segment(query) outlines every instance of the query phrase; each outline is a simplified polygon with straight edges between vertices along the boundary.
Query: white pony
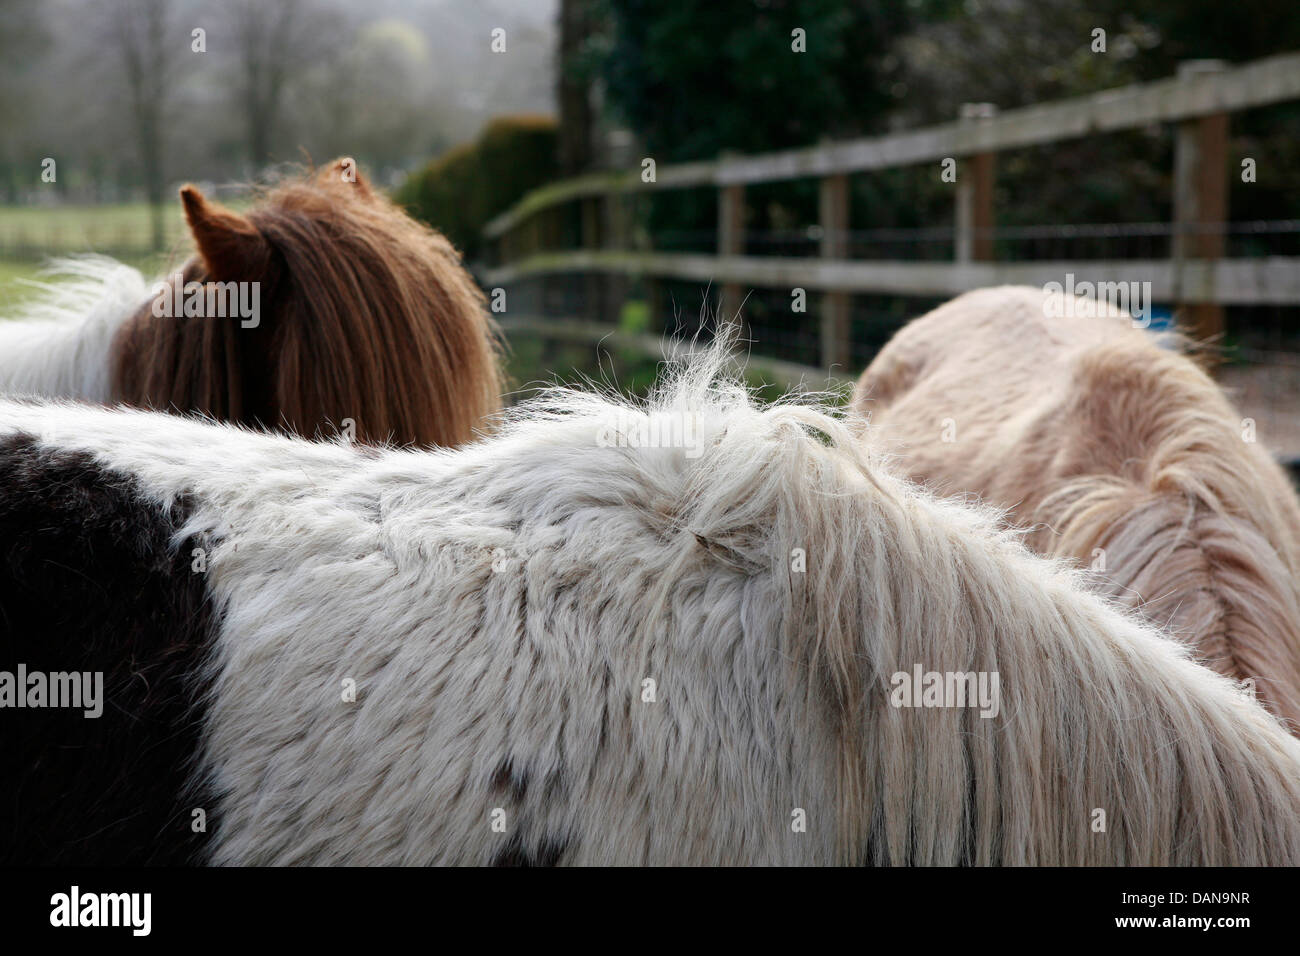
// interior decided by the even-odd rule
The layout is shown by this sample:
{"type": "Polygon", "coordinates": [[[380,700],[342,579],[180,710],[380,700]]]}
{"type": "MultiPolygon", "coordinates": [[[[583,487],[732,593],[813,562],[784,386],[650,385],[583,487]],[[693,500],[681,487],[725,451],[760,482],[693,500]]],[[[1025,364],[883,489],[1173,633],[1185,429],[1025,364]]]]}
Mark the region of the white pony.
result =
{"type": "Polygon", "coordinates": [[[647,408],[565,390],[516,411],[495,436],[455,451],[388,450],[316,443],[149,412],[0,400],[0,667],[43,653],[50,669],[107,669],[105,720],[55,724],[37,709],[0,786],[34,839],[11,856],[114,863],[142,844],[148,859],[251,864],[1300,864],[1300,745],[1262,708],[1158,632],[1086,591],[1074,573],[1030,553],[987,513],[935,498],[889,473],[838,418],[810,404],[758,406],[723,374],[718,350],[676,375],[647,408]],[[996,676],[997,706],[983,710],[951,695],[955,675],[996,676]],[[69,744],[97,732],[108,756],[69,744]]]}

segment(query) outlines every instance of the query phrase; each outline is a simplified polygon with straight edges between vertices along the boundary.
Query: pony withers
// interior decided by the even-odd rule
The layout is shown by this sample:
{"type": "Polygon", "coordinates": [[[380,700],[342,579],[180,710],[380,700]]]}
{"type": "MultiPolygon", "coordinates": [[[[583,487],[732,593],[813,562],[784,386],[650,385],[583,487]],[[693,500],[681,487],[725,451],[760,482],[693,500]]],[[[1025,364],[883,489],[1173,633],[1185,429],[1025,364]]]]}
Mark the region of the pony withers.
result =
{"type": "Polygon", "coordinates": [[[1140,611],[1190,645],[1205,663],[1233,679],[1253,681],[1263,702],[1293,728],[1300,728],[1300,507],[1286,476],[1213,381],[1189,357],[1161,347],[1126,314],[1100,303],[1029,288],[994,288],[967,293],[909,324],[878,354],[857,385],[852,407],[871,420],[871,438],[893,453],[904,472],[944,493],[973,495],[1007,512],[1009,520],[1026,528],[1026,541],[1040,553],[1067,558],[1090,569],[1095,589],[1140,611]]]}
{"type": "Polygon", "coordinates": [[[0,323],[0,390],[10,393],[63,397],[209,415],[218,419],[291,431],[309,437],[344,433],[359,440],[449,446],[467,441],[499,407],[501,390],[496,335],[480,291],[445,238],[413,220],[370,186],[351,160],[342,159],[311,176],[273,188],[242,215],[209,201],[192,185],[179,193],[197,252],[181,269],[150,286],[135,269],[102,257],[62,260],[55,268],[66,280],[50,285],[12,321],[0,323]]]}
{"type": "Polygon", "coordinates": [[[648,407],[562,390],[511,412],[496,434],[456,450],[377,449],[274,435],[145,411],[0,399],[0,670],[104,674],[102,716],[46,706],[3,710],[0,853],[9,862],[290,864],[1295,864],[1300,862],[1300,745],[1251,697],[1189,657],[1185,648],[1084,588],[1078,573],[1032,554],[989,513],[933,497],[895,475],[832,413],[791,401],[760,408],[723,375],[720,352],[679,374],[648,407]],[[689,417],[694,444],[642,440],[650,421],[689,417]]]}

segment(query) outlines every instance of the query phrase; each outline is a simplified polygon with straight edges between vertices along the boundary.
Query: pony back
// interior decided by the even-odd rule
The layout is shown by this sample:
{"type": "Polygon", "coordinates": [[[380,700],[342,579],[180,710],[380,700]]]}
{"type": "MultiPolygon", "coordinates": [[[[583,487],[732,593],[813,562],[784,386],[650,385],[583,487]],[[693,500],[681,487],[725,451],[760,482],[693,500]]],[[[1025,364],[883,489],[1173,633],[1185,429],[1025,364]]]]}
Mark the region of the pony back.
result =
{"type": "Polygon", "coordinates": [[[1264,702],[1294,727],[1300,727],[1300,508],[1284,472],[1250,436],[1241,418],[1211,379],[1189,358],[1160,348],[1122,314],[1086,299],[1068,304],[1037,289],[1007,288],[969,292],[905,327],[861,376],[853,406],[876,426],[872,433],[898,456],[909,475],[946,493],[970,493],[1006,511],[1036,550],[1089,567],[1097,590],[1132,606],[1192,645],[1201,660],[1233,679],[1253,679],[1264,702]]]}
{"type": "Polygon", "coordinates": [[[1191,661],[1186,649],[1082,587],[1079,573],[1030,553],[986,511],[935,498],[892,474],[841,419],[810,405],[758,406],[707,362],[676,379],[647,406],[566,390],[513,410],[496,435],[459,450],[358,449],[139,411],[0,400],[0,599],[16,613],[0,619],[0,662],[32,660],[55,638],[66,654],[93,647],[110,675],[106,699],[133,702],[93,722],[27,709],[30,730],[0,741],[12,773],[0,782],[25,850],[42,854],[82,833],[69,861],[104,859],[106,841],[207,862],[246,864],[1204,864],[1300,864],[1300,742],[1226,679],[1191,661]],[[894,701],[890,685],[917,669],[998,677],[997,706],[894,701]],[[122,612],[140,601],[144,572],[162,597],[152,617],[122,612]],[[683,442],[645,442],[652,424],[680,423],[683,442]],[[123,526],[153,529],[113,563],[123,526]],[[191,807],[209,808],[209,833],[189,837],[191,807]],[[338,700],[339,678],[356,678],[360,704],[338,700]],[[154,774],[120,772],[135,758],[167,763],[154,774]],[[210,574],[192,573],[192,549],[206,551],[210,574]],[[193,790],[164,799],[189,772],[193,790]]]}

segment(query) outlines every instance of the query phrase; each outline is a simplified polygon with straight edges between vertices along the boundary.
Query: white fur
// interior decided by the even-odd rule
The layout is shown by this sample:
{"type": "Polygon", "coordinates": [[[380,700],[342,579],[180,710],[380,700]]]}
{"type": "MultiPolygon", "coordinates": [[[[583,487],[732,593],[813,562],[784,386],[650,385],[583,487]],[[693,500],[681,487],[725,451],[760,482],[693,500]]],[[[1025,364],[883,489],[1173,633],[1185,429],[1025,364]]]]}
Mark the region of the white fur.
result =
{"type": "Polygon", "coordinates": [[[514,838],[530,853],[554,841],[572,864],[952,862],[1039,864],[1300,863],[1300,746],[1268,714],[1163,636],[1086,592],[1074,574],[1028,553],[990,514],[933,498],[890,474],[838,420],[812,406],[755,407],[740,388],[715,383],[716,353],[659,396],[656,414],[694,413],[705,452],[611,445],[608,430],[643,414],[592,394],[560,393],[518,412],[497,436],[458,451],[356,450],[151,413],[0,400],[0,435],[22,430],[136,476],[159,502],[186,494],[196,507],[188,528],[209,543],[209,585],[222,615],[202,770],[219,789],[211,858],[216,863],[488,863],[514,838]],[[891,708],[888,677],[917,663],[934,670],[999,671],[1003,697],[1000,717],[982,720],[972,710],[891,708]],[[521,794],[500,786],[505,765],[528,784],[521,794]],[[793,548],[807,551],[807,572],[791,572],[793,548]],[[1091,831],[1094,808],[1107,811],[1107,832],[1091,831]],[[341,700],[344,679],[357,681],[357,703],[341,700]],[[492,832],[493,809],[504,809],[507,833],[492,832]],[[796,809],[806,812],[807,833],[791,832],[796,809]],[[656,681],[656,702],[642,702],[644,679],[656,681]]]}
{"type": "Polygon", "coordinates": [[[57,281],[40,284],[40,293],[20,307],[18,314],[0,322],[0,393],[64,397],[99,402],[110,401],[110,344],[119,327],[146,300],[150,290],[139,270],[103,256],[85,256],[54,261],[44,275],[57,281]]]}

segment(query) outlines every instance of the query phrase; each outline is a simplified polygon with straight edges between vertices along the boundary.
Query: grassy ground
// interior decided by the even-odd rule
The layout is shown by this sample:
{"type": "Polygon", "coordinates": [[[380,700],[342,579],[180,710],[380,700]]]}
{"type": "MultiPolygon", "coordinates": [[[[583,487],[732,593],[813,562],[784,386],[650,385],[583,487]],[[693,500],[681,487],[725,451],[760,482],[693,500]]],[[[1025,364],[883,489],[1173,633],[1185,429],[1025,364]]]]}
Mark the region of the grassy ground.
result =
{"type": "Polygon", "coordinates": [[[27,296],[34,291],[24,286],[20,280],[36,278],[40,264],[28,261],[15,261],[0,259],[0,317],[4,317],[9,313],[27,296]]]}
{"type": "Polygon", "coordinates": [[[166,252],[161,254],[150,252],[152,229],[149,206],[143,202],[98,206],[0,206],[0,316],[11,311],[34,291],[19,280],[35,278],[43,264],[50,258],[71,254],[94,252],[112,256],[139,268],[149,276],[160,273],[169,263],[182,261],[188,253],[188,235],[179,203],[171,203],[165,211],[166,252]]]}
{"type": "MultiPolygon", "coordinates": [[[[0,205],[0,257],[12,260],[38,260],[48,256],[79,252],[97,252],[125,257],[147,255],[151,249],[152,227],[149,207],[142,203],[98,206],[18,207],[0,205]]],[[[165,249],[182,248],[189,240],[179,203],[172,203],[164,211],[165,249]]]]}
{"type": "Polygon", "coordinates": [[[34,277],[40,267],[35,263],[0,259],[0,291],[6,290],[10,284],[17,280],[34,277]]]}

